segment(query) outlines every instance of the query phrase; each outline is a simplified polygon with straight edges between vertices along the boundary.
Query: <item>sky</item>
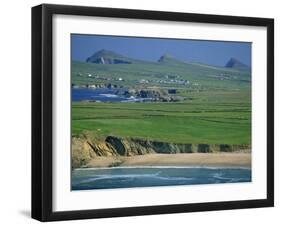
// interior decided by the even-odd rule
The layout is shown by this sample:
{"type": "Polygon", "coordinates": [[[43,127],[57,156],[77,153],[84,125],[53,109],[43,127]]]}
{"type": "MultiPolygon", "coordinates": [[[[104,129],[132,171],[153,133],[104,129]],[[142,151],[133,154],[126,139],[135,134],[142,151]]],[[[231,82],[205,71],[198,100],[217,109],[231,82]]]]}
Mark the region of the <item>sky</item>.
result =
{"type": "Polygon", "coordinates": [[[144,60],[156,62],[163,54],[168,53],[180,60],[190,62],[196,62],[219,66],[224,66],[231,57],[235,58],[245,64],[251,66],[251,43],[241,42],[211,41],[195,40],[147,38],[113,36],[95,35],[88,35],[72,34],[71,36],[72,60],[81,61],[86,61],[87,58],[96,52],[102,49],[109,50],[128,57],[144,60]]]}

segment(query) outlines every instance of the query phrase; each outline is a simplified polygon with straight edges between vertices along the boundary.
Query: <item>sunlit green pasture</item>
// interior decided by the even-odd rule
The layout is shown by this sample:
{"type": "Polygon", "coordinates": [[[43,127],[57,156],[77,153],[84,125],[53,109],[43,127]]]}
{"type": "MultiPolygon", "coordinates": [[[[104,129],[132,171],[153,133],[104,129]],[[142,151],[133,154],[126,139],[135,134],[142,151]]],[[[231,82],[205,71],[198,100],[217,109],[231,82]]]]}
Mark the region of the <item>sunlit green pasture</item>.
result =
{"type": "Polygon", "coordinates": [[[72,102],[72,134],[75,135],[87,132],[90,132],[100,137],[104,137],[111,135],[122,137],[136,137],[145,139],[178,143],[195,143],[218,144],[251,144],[251,110],[250,91],[237,92],[233,91],[220,91],[216,92],[212,91],[200,92],[183,93],[182,95],[191,98],[183,102],[173,103],[99,103],[77,102],[72,102]]]}

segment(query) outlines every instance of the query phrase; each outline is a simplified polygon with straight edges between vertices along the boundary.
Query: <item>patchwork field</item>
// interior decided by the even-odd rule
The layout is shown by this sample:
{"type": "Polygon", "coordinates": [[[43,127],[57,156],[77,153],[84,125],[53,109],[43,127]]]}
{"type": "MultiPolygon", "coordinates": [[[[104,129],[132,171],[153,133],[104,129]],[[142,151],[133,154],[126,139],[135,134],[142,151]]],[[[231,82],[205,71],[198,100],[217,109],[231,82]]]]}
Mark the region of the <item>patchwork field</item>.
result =
{"type": "Polygon", "coordinates": [[[242,91],[216,91],[194,92],[181,93],[190,98],[182,102],[168,103],[106,103],[72,102],[72,133],[74,136],[82,133],[90,133],[97,137],[103,138],[110,135],[120,137],[130,137],[176,143],[230,144],[251,144],[251,109],[250,90],[242,91]]]}

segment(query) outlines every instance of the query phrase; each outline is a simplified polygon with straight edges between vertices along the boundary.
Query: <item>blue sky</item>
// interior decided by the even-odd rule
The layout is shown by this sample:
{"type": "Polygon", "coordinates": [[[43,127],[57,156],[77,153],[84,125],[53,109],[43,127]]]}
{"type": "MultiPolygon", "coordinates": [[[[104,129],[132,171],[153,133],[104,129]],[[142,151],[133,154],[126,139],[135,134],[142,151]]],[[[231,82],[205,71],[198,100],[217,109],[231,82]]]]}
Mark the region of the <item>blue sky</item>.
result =
{"type": "Polygon", "coordinates": [[[157,61],[163,53],[168,53],[172,55],[176,58],[185,61],[194,62],[198,62],[213,65],[224,66],[229,59],[233,57],[250,66],[251,64],[251,43],[235,42],[213,41],[189,40],[166,39],[150,38],[123,37],[117,36],[87,35],[71,34],[72,54],[72,60],[83,61],[97,51],[104,49],[110,50],[125,56],[131,57],[137,59],[152,61],[157,61]]]}

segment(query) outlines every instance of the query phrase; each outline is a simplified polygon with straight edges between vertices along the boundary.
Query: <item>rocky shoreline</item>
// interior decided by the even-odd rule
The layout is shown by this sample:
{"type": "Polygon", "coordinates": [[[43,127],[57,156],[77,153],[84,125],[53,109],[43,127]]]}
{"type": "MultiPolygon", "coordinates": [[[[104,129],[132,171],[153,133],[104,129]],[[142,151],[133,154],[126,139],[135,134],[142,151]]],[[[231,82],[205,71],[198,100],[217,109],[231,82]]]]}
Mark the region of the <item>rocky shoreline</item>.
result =
{"type": "Polygon", "coordinates": [[[168,89],[168,90],[156,88],[150,89],[145,88],[141,88],[129,89],[122,86],[115,85],[109,84],[102,84],[82,85],[78,85],[72,84],[72,88],[75,89],[112,89],[116,89],[117,90],[113,93],[121,97],[138,99],[142,101],[143,102],[176,102],[185,100],[186,98],[183,97],[178,95],[174,95],[177,93],[176,89],[168,89]]]}
{"type": "Polygon", "coordinates": [[[75,168],[85,167],[88,163],[95,159],[99,157],[111,157],[115,158],[124,157],[137,156],[151,154],[177,154],[200,153],[219,153],[250,152],[250,145],[241,145],[219,144],[181,144],[147,140],[138,138],[122,138],[114,136],[108,136],[105,138],[101,138],[97,139],[96,137],[83,134],[80,136],[72,137],[72,167],[75,168]]]}
{"type": "Polygon", "coordinates": [[[161,89],[130,89],[118,94],[120,94],[126,97],[142,98],[148,100],[158,102],[173,102],[182,101],[186,98],[183,97],[174,95],[170,95],[169,90],[168,91],[161,89]]]}

